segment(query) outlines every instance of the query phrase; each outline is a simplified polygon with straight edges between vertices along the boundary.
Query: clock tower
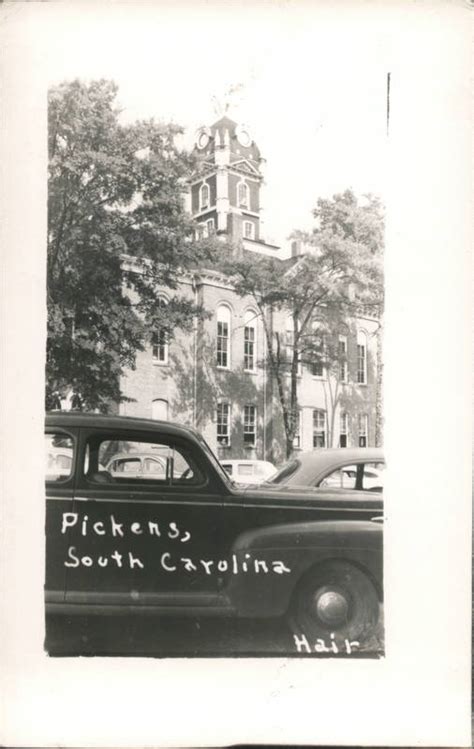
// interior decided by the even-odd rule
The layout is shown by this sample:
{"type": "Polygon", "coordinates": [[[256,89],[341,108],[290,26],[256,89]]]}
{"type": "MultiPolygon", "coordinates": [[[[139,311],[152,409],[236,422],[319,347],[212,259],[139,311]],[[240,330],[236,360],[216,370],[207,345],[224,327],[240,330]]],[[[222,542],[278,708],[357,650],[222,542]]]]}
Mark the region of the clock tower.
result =
{"type": "Polygon", "coordinates": [[[212,125],[199,128],[196,134],[194,151],[199,161],[199,168],[191,180],[191,212],[198,225],[197,234],[206,235],[214,233],[223,238],[228,238],[233,241],[242,242],[244,249],[269,254],[275,254],[279,248],[264,242],[261,198],[264,176],[263,172],[265,162],[247,127],[238,124],[225,115],[212,125]]]}

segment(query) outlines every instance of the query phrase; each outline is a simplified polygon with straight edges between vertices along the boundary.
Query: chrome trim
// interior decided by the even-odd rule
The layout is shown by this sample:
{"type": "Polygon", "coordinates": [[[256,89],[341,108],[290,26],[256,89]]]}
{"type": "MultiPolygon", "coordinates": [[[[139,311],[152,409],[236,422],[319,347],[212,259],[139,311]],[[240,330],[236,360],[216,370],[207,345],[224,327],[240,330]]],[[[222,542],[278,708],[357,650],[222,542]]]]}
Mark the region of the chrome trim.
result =
{"type": "MultiPolygon", "coordinates": [[[[201,506],[218,507],[222,509],[253,508],[253,509],[308,510],[331,512],[343,512],[344,514],[351,511],[368,513],[373,512],[372,508],[363,508],[355,506],[351,507],[316,506],[309,504],[300,505],[295,503],[272,505],[274,504],[260,503],[259,504],[247,503],[223,502],[216,499],[216,501],[182,500],[177,494],[176,499],[151,499],[139,498],[127,499],[108,496],[99,498],[78,496],[72,497],[46,497],[47,500],[66,501],[72,502],[73,500],[81,502],[102,503],[114,503],[135,505],[140,504],[145,504],[195,506],[201,506]]],[[[381,522],[385,519],[381,516],[371,517],[370,520],[376,522],[381,522]]]]}
{"type": "Polygon", "coordinates": [[[75,496],[74,499],[80,502],[109,503],[124,503],[132,505],[143,504],[163,504],[180,505],[203,506],[222,507],[222,503],[218,500],[212,502],[208,501],[190,500],[179,500],[179,496],[175,499],[156,499],[134,498],[127,499],[112,497],[91,497],[75,496]]]}

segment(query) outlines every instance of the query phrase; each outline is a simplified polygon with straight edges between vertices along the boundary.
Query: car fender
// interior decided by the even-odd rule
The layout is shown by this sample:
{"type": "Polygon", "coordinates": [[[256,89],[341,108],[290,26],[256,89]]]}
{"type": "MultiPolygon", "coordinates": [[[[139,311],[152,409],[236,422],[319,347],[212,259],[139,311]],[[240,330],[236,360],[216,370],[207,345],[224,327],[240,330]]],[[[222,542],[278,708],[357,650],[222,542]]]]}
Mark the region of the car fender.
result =
{"type": "Polygon", "coordinates": [[[298,582],[311,568],[331,560],[343,560],[353,564],[365,572],[373,582],[381,599],[383,586],[383,529],[381,523],[364,520],[335,520],[331,521],[312,521],[271,526],[246,531],[236,538],[232,550],[242,570],[244,561],[249,572],[233,576],[228,581],[226,592],[233,606],[240,616],[277,616],[287,612],[293,591],[298,582]],[[255,560],[265,561],[268,571],[255,570],[255,560]]]}

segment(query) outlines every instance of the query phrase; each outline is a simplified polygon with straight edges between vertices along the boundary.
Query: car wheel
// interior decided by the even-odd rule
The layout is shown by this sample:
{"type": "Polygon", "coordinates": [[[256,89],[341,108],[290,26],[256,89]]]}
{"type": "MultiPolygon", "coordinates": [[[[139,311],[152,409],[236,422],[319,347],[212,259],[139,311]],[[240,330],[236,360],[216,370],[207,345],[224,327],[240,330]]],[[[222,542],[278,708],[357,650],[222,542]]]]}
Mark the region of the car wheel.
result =
{"type": "Polygon", "coordinates": [[[375,633],[379,618],[379,600],[376,589],[370,579],[358,568],[346,562],[333,560],[313,569],[302,578],[295,591],[290,609],[289,618],[290,627],[295,635],[304,635],[313,648],[319,639],[327,646],[334,642],[342,645],[346,641],[356,641],[361,645],[369,640],[375,633]]]}

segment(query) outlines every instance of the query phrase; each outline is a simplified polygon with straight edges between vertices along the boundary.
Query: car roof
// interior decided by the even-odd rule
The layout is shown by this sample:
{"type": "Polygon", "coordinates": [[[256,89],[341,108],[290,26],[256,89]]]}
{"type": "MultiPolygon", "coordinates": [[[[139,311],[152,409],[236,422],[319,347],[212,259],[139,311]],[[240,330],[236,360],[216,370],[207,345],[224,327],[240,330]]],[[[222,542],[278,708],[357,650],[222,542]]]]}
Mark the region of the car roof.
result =
{"type": "Polygon", "coordinates": [[[46,426],[69,427],[95,427],[103,429],[109,429],[120,428],[144,431],[159,431],[168,435],[192,437],[200,441],[200,436],[196,429],[169,421],[161,421],[145,418],[114,415],[108,415],[86,412],[71,411],[63,412],[47,412],[45,420],[46,426]]]}
{"type": "Polygon", "coordinates": [[[295,456],[303,465],[316,462],[323,467],[339,464],[348,464],[352,462],[356,463],[365,460],[372,462],[384,462],[384,452],[382,448],[378,447],[356,447],[352,448],[322,448],[311,451],[301,453],[295,456]]]}

